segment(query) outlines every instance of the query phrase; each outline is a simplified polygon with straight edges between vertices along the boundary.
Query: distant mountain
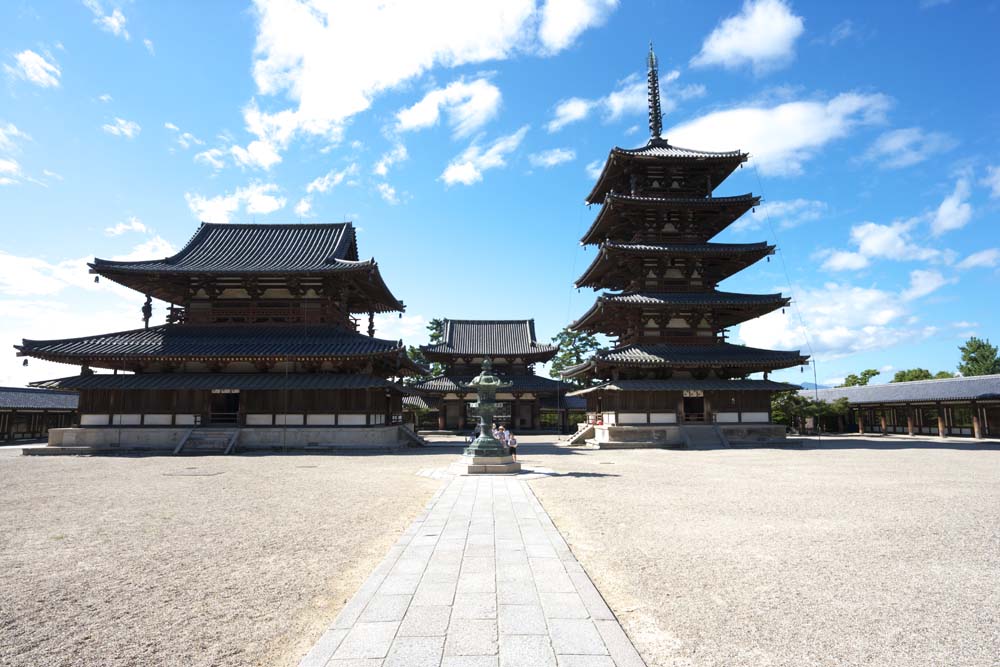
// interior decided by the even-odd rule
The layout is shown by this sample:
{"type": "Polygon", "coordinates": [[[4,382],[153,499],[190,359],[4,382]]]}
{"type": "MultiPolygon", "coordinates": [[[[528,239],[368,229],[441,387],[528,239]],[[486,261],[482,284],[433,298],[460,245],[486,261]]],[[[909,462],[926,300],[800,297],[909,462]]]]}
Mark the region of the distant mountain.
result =
{"type": "Polygon", "coordinates": [[[810,390],[815,389],[824,389],[833,388],[832,386],[805,382],[799,385],[804,389],[810,390]]]}

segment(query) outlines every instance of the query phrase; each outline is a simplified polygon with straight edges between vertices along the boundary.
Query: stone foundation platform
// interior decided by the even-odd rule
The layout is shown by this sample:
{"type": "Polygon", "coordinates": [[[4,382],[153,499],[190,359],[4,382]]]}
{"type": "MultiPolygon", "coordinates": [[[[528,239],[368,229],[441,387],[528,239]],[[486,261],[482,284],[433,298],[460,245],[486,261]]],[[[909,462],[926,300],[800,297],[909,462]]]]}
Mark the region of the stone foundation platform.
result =
{"type": "Polygon", "coordinates": [[[766,423],[754,424],[741,423],[737,424],[631,425],[595,425],[593,435],[585,440],[587,447],[595,449],[631,449],[654,448],[703,449],[726,448],[733,445],[747,446],[784,443],[785,439],[785,426],[766,423]]]}
{"type": "Polygon", "coordinates": [[[457,475],[498,474],[513,474],[521,471],[521,464],[513,460],[512,455],[496,457],[463,456],[449,467],[448,472],[457,475]]]}

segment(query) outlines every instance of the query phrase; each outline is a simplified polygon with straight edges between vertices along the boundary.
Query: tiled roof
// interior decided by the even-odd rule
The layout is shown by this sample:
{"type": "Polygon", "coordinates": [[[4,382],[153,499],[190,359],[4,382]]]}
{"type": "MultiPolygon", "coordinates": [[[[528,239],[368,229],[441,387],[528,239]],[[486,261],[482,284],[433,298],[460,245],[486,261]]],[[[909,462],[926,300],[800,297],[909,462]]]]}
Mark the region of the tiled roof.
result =
{"type": "Polygon", "coordinates": [[[78,395],[73,392],[54,391],[49,389],[0,387],[0,409],[6,410],[15,409],[38,410],[56,410],[69,411],[76,410],[78,405],[78,395]]]}
{"type": "Polygon", "coordinates": [[[597,352],[595,358],[605,363],[626,366],[734,366],[738,367],[747,364],[769,364],[774,363],[796,365],[806,359],[799,351],[768,350],[726,343],[703,345],[673,345],[669,344],[631,345],[597,352]]]}
{"type": "Polygon", "coordinates": [[[690,212],[697,223],[694,233],[690,227],[685,232],[686,237],[695,233],[705,240],[714,236],[748,210],[759,203],[760,198],[751,194],[728,197],[654,197],[626,195],[609,192],[605,197],[603,205],[591,225],[581,239],[581,243],[588,245],[597,244],[613,235],[634,234],[637,224],[633,216],[623,217],[620,213],[625,210],[655,211],[658,220],[663,212],[678,211],[690,212]]]}
{"type": "Polygon", "coordinates": [[[598,391],[638,391],[642,392],[695,390],[710,391],[785,391],[799,389],[798,385],[795,385],[767,380],[737,379],[728,380],[718,379],[665,379],[663,380],[618,380],[591,387],[573,392],[571,396],[579,396],[598,391]]]}
{"type": "Polygon", "coordinates": [[[150,373],[146,374],[96,374],[72,376],[36,383],[42,386],[78,390],[110,389],[125,390],[193,390],[224,389],[257,390],[308,389],[321,390],[342,389],[393,388],[402,391],[406,389],[384,379],[364,374],[308,373],[285,374],[281,373],[150,373]]]}
{"type": "Polygon", "coordinates": [[[646,157],[686,158],[694,160],[724,159],[729,160],[737,159],[742,162],[748,155],[740,150],[721,152],[705,151],[693,149],[689,149],[671,145],[667,140],[654,138],[649,141],[645,146],[634,149],[624,149],[616,146],[612,152],[628,155],[646,157]]]}
{"type": "Polygon", "coordinates": [[[352,223],[316,224],[222,224],[202,223],[201,227],[178,253],[168,258],[143,261],[115,261],[95,259],[91,266],[95,271],[190,274],[225,272],[238,273],[285,273],[365,270],[375,266],[374,260],[359,261],[354,229],[352,223]]]}
{"type": "Polygon", "coordinates": [[[822,400],[829,402],[842,398],[847,398],[850,404],[917,403],[942,401],[975,400],[1000,400],[1000,375],[986,375],[982,376],[961,377],[849,387],[815,390],[804,390],[799,393],[811,399],[817,395],[822,400]]]}
{"type": "Polygon", "coordinates": [[[361,357],[394,353],[403,349],[399,342],[379,339],[323,325],[238,324],[232,325],[163,325],[142,329],[68,339],[40,341],[25,339],[23,346],[14,346],[25,355],[56,360],[99,358],[109,359],[260,358],[288,357],[299,358],[361,357]]]}
{"type": "MultiPolygon", "coordinates": [[[[468,383],[472,381],[473,376],[445,376],[441,375],[411,386],[417,390],[434,393],[440,393],[471,392],[467,387],[468,383]]],[[[539,391],[557,391],[563,384],[556,380],[533,375],[514,375],[510,376],[499,376],[501,381],[514,383],[511,388],[501,390],[505,392],[516,391],[530,392],[539,391]]]]}
{"type": "Polygon", "coordinates": [[[444,319],[443,343],[436,345],[422,346],[421,350],[427,355],[441,355],[501,357],[537,357],[541,355],[553,356],[559,350],[555,346],[538,343],[535,338],[533,319],[521,320],[456,320],[444,319]]]}
{"type": "Polygon", "coordinates": [[[773,252],[775,247],[765,242],[759,243],[733,244],[714,243],[696,244],[642,244],[604,243],[601,248],[626,254],[680,254],[706,256],[721,256],[725,257],[734,255],[768,253],[773,252]]]}
{"type": "Polygon", "coordinates": [[[436,404],[432,406],[432,403],[437,403],[432,400],[430,404],[426,397],[415,395],[403,396],[402,402],[404,407],[412,409],[425,410],[437,409],[436,404]]]}
{"type": "Polygon", "coordinates": [[[638,293],[604,294],[598,297],[598,302],[634,304],[653,306],[726,306],[787,304],[790,300],[780,294],[772,294],[760,295],[711,291],[707,292],[638,293]]]}

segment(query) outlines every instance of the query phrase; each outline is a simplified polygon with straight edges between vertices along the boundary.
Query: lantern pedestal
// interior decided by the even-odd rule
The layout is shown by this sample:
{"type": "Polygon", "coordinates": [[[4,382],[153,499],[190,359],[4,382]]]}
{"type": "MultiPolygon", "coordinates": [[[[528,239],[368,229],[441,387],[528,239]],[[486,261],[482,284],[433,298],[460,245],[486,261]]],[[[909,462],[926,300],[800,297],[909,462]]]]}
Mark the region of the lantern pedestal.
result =
{"type": "Polygon", "coordinates": [[[451,464],[449,468],[450,473],[458,475],[489,474],[513,474],[521,471],[521,463],[513,460],[513,456],[473,456],[463,455],[459,460],[451,464]]]}

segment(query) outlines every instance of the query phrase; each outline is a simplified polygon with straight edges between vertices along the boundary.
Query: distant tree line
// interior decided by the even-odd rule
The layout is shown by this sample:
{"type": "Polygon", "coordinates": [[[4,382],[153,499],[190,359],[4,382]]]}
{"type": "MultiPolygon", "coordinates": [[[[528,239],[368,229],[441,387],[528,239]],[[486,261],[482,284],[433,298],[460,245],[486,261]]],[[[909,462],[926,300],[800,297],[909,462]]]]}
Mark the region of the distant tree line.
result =
{"type": "MultiPolygon", "coordinates": [[[[959,375],[966,377],[995,374],[1000,374],[1000,358],[997,347],[990,344],[989,340],[972,337],[958,348],[962,356],[957,368],[959,375]]],[[[928,370],[923,368],[913,368],[895,372],[892,383],[923,380],[953,378],[957,374],[942,370],[933,374],[928,370]]],[[[875,369],[866,369],[857,374],[849,374],[840,387],[862,386],[867,385],[869,381],[881,373],[875,369]]]]}

